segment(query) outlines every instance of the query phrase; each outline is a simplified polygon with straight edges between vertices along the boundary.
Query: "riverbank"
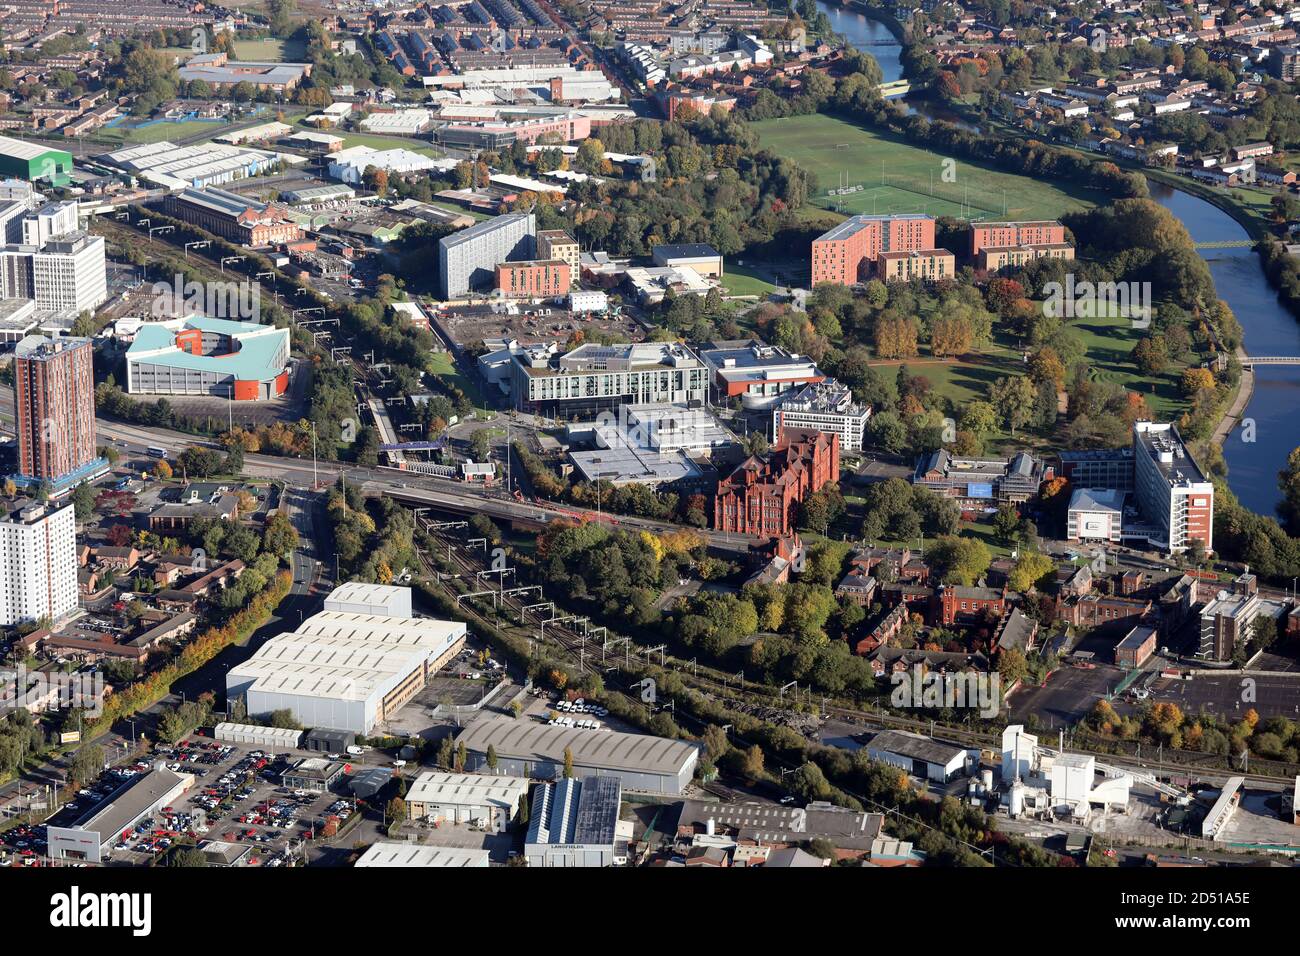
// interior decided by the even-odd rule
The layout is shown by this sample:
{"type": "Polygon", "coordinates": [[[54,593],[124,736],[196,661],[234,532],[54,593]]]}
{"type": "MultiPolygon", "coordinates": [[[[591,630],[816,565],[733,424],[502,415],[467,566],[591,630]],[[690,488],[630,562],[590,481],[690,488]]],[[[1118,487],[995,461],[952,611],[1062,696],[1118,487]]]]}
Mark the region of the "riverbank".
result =
{"type": "Polygon", "coordinates": [[[1148,179],[1187,193],[1208,202],[1234,219],[1248,234],[1250,238],[1256,242],[1269,238],[1268,223],[1247,207],[1243,206],[1223,191],[1184,176],[1160,169],[1144,168],[1142,170],[1148,179]]]}
{"type": "MultiPolygon", "coordinates": [[[[1245,411],[1254,395],[1255,377],[1253,369],[1243,367],[1235,396],[1212,434],[1210,441],[1212,445],[1222,446],[1244,415],[1245,411]]],[[[1238,361],[1244,360],[1248,355],[1240,345],[1236,351],[1238,361]]]]}

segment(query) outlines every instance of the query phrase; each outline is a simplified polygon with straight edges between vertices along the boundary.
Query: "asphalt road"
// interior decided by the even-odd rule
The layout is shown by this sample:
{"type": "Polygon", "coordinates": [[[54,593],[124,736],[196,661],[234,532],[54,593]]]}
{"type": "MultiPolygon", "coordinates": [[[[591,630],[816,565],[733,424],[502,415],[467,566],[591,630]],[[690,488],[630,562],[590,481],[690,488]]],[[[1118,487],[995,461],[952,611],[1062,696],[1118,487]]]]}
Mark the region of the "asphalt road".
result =
{"type": "MultiPolygon", "coordinates": [[[[84,744],[102,746],[107,760],[118,763],[134,750],[134,741],[142,734],[151,735],[162,707],[212,690],[220,700],[224,697],[226,670],[250,656],[268,638],[294,628],[304,619],[320,609],[324,595],[332,585],[332,567],[326,567],[319,556],[332,551],[332,543],[324,538],[326,523],[321,519],[322,495],[291,487],[285,492],[289,518],[300,535],[300,548],[289,557],[294,579],[290,595],[282,602],[274,616],[243,645],[229,648],[203,667],[176,683],[171,694],[133,719],[120,721],[110,732],[84,744]]],[[[5,802],[16,794],[49,784],[63,785],[70,756],[47,762],[0,788],[0,802],[5,802]]]]}

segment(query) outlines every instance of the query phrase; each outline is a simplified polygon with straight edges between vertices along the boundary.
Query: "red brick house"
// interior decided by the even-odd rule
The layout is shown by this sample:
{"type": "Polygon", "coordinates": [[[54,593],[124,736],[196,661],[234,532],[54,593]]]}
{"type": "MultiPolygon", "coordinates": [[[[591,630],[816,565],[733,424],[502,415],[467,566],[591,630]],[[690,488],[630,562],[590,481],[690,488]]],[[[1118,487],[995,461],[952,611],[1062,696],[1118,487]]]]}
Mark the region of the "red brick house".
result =
{"type": "Polygon", "coordinates": [[[999,617],[1003,614],[1006,604],[1005,589],[999,589],[945,585],[939,589],[938,598],[941,622],[945,627],[957,623],[974,623],[986,610],[999,617]]]}
{"type": "Polygon", "coordinates": [[[840,451],[838,435],[814,430],[786,429],[782,442],[765,454],[750,456],[719,484],[715,500],[713,528],[717,530],[768,537],[783,537],[794,533],[799,505],[811,494],[821,489],[826,483],[839,481],[840,451]]]}

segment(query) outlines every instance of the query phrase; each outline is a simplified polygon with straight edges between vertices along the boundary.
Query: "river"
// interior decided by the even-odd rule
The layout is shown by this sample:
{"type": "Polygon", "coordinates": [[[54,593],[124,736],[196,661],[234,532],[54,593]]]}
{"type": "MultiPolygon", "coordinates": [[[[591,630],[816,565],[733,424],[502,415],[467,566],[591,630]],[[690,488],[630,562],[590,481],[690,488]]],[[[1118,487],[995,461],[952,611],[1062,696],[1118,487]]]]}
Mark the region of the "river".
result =
{"type": "MultiPolygon", "coordinates": [[[[1229,470],[1229,486],[1245,506],[1258,513],[1272,516],[1281,497],[1277,484],[1277,472],[1282,469],[1291,450],[1300,444],[1300,368],[1267,366],[1256,369],[1254,392],[1243,418],[1254,422],[1254,442],[1244,441],[1248,430],[1235,429],[1226,440],[1223,451],[1229,470]]],[[[1246,351],[1256,355],[1300,355],[1300,323],[1278,300],[1265,275],[1258,255],[1247,247],[1202,251],[1208,260],[1218,296],[1228,304],[1243,327],[1246,351]]],[[[1248,240],[1248,232],[1224,211],[1202,199],[1163,184],[1151,183],[1151,196],[1172,212],[1187,228],[1194,241],[1248,240]]]]}
{"type": "Polygon", "coordinates": [[[851,45],[874,55],[881,69],[884,82],[892,82],[902,78],[901,45],[884,23],[866,17],[860,13],[818,0],[817,9],[826,14],[835,33],[843,35],[851,45]]]}
{"type": "MultiPolygon", "coordinates": [[[[1256,442],[1243,441],[1243,429],[1234,430],[1225,443],[1224,454],[1229,470],[1229,486],[1245,506],[1260,514],[1273,515],[1281,497],[1276,478],[1290,451],[1300,444],[1300,368],[1265,367],[1255,372],[1255,390],[1243,417],[1254,421],[1256,442]]],[[[1264,274],[1258,256],[1248,247],[1204,251],[1220,298],[1226,301],[1243,327],[1247,352],[1257,355],[1300,355],[1300,323],[1277,299],[1264,274]]],[[[902,78],[901,46],[884,24],[857,13],[819,0],[817,8],[827,15],[835,32],[877,59],[886,83],[902,78]]],[[[1209,202],[1164,184],[1151,183],[1151,195],[1183,222],[1195,242],[1249,239],[1247,232],[1232,217],[1209,202]]],[[[905,100],[909,109],[931,118],[971,126],[938,103],[910,96],[905,100]]]]}
{"type": "MultiPolygon", "coordinates": [[[[901,45],[884,23],[869,18],[860,13],[818,0],[817,8],[826,14],[834,31],[846,38],[851,45],[872,55],[879,63],[884,83],[892,82],[903,78],[901,59],[901,45]]],[[[909,113],[917,113],[932,121],[944,121],[978,133],[980,128],[972,124],[950,109],[928,98],[910,94],[901,100],[909,113]]]]}

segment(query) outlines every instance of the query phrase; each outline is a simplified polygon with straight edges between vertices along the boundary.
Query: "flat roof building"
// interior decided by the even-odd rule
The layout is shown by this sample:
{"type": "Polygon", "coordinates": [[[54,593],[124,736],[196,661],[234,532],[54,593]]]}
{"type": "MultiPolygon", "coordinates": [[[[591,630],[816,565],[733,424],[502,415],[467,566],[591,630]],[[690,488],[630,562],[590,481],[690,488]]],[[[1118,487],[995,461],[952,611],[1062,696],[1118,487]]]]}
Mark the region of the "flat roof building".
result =
{"type": "Polygon", "coordinates": [[[627,404],[665,403],[690,406],[703,404],[707,396],[708,370],[689,348],[679,343],[644,343],[611,345],[583,344],[562,356],[538,347],[512,349],[511,392],[516,408],[564,418],[585,417],[627,404]]]}
{"type": "Polygon", "coordinates": [[[712,278],[722,278],[724,271],[723,256],[712,246],[702,243],[656,245],[652,247],[652,257],[655,264],[662,267],[681,268],[689,268],[701,275],[712,278]]]}
{"type": "Polygon", "coordinates": [[[463,296],[472,290],[485,291],[491,289],[496,277],[495,268],[503,262],[533,259],[535,254],[536,219],[532,213],[513,213],[495,217],[440,239],[438,245],[440,294],[444,300],[463,296]]]}
{"type": "Polygon", "coordinates": [[[402,618],[413,618],[412,603],[412,591],[410,587],[374,584],[363,582],[347,582],[338,586],[325,598],[323,610],[350,613],[402,618]]]}
{"type": "Polygon", "coordinates": [[[466,745],[469,759],[467,769],[479,772],[486,766],[486,755],[489,745],[494,749],[500,773],[542,779],[559,778],[563,771],[565,750],[570,750],[575,775],[614,776],[628,789],[679,795],[691,780],[699,755],[698,748],[689,743],[646,735],[563,727],[501,719],[480,719],[471,723],[457,738],[457,743],[466,745]]]}
{"type": "Polygon", "coordinates": [[[781,441],[785,429],[813,429],[836,433],[839,437],[841,452],[857,452],[863,449],[866,429],[872,412],[871,406],[854,403],[852,390],[830,378],[820,383],[814,383],[784,392],[773,406],[773,435],[777,443],[781,441]]]}
{"type": "Polygon", "coordinates": [[[778,346],[768,345],[756,339],[716,342],[700,353],[700,358],[711,371],[719,405],[725,404],[738,397],[746,409],[771,408],[787,390],[825,381],[826,377],[813,360],[778,346]]]}
{"type": "Polygon", "coordinates": [[[811,287],[824,282],[851,285],[867,277],[868,268],[884,252],[905,252],[915,250],[933,250],[935,241],[935,218],[922,214],[896,215],[859,215],[848,218],[814,240],[811,252],[811,287]]]}
{"type": "Polygon", "coordinates": [[[194,315],[183,318],[145,324],[140,328],[126,354],[128,394],[139,395],[212,395],[240,401],[265,401],[284,394],[289,385],[290,330],[256,323],[194,315]]]}
{"type": "Polygon", "coordinates": [[[1140,421],[1134,423],[1133,430],[1136,493],[1142,514],[1159,528],[1163,539],[1152,542],[1172,553],[1184,552],[1197,540],[1206,552],[1212,551],[1214,486],[1191,456],[1175,425],[1140,421]]]}
{"type": "Polygon", "coordinates": [[[51,859],[100,862],[111,853],[112,846],[120,839],[123,832],[133,827],[156,810],[170,804],[194,783],[193,775],[173,772],[161,764],[151,770],[131,778],[101,802],[89,810],[70,826],[48,826],[48,853],[51,859]]]}
{"type": "Polygon", "coordinates": [[[68,337],[52,339],[33,334],[16,343],[14,354],[14,394],[18,457],[18,481],[25,485],[49,484],[57,495],[67,491],[76,483],[107,472],[107,461],[99,455],[96,439],[93,366],[93,347],[89,339],[68,337]]]}

